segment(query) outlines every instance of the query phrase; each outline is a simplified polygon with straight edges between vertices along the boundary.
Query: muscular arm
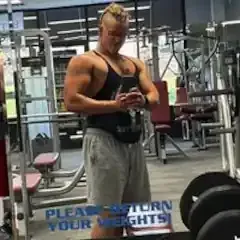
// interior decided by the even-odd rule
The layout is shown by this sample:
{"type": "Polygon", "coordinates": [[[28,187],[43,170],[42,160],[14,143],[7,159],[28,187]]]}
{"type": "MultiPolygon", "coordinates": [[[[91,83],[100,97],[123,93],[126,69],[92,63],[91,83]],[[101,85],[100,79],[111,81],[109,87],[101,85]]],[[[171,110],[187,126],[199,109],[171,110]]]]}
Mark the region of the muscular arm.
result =
{"type": "Polygon", "coordinates": [[[91,114],[101,114],[115,112],[119,109],[116,101],[98,101],[88,97],[85,94],[88,87],[91,81],[91,74],[93,69],[93,65],[90,60],[89,56],[83,55],[72,58],[68,66],[66,75],[65,79],[64,92],[64,99],[65,105],[68,111],[80,113],[91,114]]]}
{"type": "Polygon", "coordinates": [[[140,81],[140,85],[142,93],[146,96],[149,102],[150,108],[153,108],[158,104],[159,100],[159,94],[157,89],[153,83],[149,75],[145,65],[142,61],[138,60],[135,60],[136,63],[139,68],[140,72],[139,79],[140,81]]]}

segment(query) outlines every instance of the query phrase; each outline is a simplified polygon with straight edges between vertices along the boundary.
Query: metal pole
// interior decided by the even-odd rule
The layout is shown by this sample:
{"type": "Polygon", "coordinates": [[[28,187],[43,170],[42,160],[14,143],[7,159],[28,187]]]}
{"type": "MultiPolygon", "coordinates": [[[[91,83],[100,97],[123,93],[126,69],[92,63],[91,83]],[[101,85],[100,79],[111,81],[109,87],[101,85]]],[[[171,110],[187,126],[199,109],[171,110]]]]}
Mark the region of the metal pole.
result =
{"type": "Polygon", "coordinates": [[[236,95],[235,99],[236,103],[236,108],[235,125],[236,130],[235,139],[235,150],[236,164],[236,168],[239,169],[240,167],[240,150],[239,146],[240,142],[240,115],[239,117],[240,109],[240,66],[240,55],[238,52],[237,57],[237,74],[238,78],[237,79],[235,88],[236,90],[236,95]]]}
{"type": "MultiPolygon", "coordinates": [[[[57,100],[56,93],[56,89],[54,77],[54,69],[53,58],[51,48],[51,44],[50,40],[48,36],[44,31],[42,35],[44,39],[45,52],[47,69],[47,73],[49,86],[49,91],[48,95],[52,97],[50,102],[51,106],[51,112],[56,112],[57,110],[57,105],[56,98],[57,100]]],[[[60,153],[60,145],[59,132],[59,128],[57,124],[53,124],[52,126],[53,134],[53,151],[56,152],[60,153]]],[[[58,165],[57,168],[61,168],[61,156],[60,158],[57,165],[58,165]]]]}
{"type": "MultiPolygon", "coordinates": [[[[211,23],[209,27],[214,30],[211,32],[212,31],[207,31],[208,36],[211,37],[216,37],[215,32],[215,25],[216,21],[215,10],[215,0],[210,0],[211,18],[211,23]]],[[[215,89],[217,88],[217,84],[216,75],[214,73],[214,67],[216,63],[215,64],[216,59],[214,54],[213,56],[210,60],[210,66],[211,76],[212,88],[215,89]]],[[[209,49],[212,49],[211,39],[208,39],[209,49]]]]}
{"type": "MultiPolygon", "coordinates": [[[[217,89],[217,83],[215,71],[216,66],[215,60],[216,62],[216,57],[214,54],[210,59],[210,79],[211,89],[217,89]]],[[[215,35],[215,28],[214,23],[208,23],[207,34],[208,37],[217,37],[215,35]]],[[[208,39],[208,43],[209,55],[210,55],[211,50],[213,46],[212,41],[210,38],[208,39]]],[[[214,97],[213,98],[214,100],[214,97]]]]}
{"type": "MultiPolygon", "coordinates": [[[[86,6],[84,6],[85,23],[86,37],[86,43],[84,47],[85,47],[84,51],[87,51],[85,52],[89,51],[89,42],[91,41],[90,39],[89,24],[89,19],[88,21],[89,16],[88,7],[86,6]]],[[[81,18],[80,14],[79,13],[79,18],[81,18]]],[[[80,11],[79,9],[78,7],[78,11],[80,11]]]]}
{"type": "Polygon", "coordinates": [[[152,45],[152,54],[153,70],[153,81],[158,81],[158,80],[162,81],[164,79],[159,79],[159,74],[160,76],[159,69],[159,62],[158,45],[158,36],[157,32],[152,31],[151,35],[152,45]]]}
{"type": "Polygon", "coordinates": [[[138,0],[135,0],[134,4],[135,10],[135,19],[136,35],[136,39],[137,53],[137,57],[140,58],[140,42],[139,33],[139,29],[138,14],[139,16],[138,11],[138,0]]]}
{"type": "Polygon", "coordinates": [[[21,115],[25,112],[26,106],[25,104],[23,108],[23,104],[22,97],[24,91],[24,94],[26,90],[24,86],[24,90],[23,92],[23,87],[24,83],[22,75],[22,68],[21,53],[20,49],[21,43],[20,37],[15,36],[15,45],[16,65],[16,81],[19,83],[21,83],[21,88],[18,87],[15,89],[19,104],[19,106],[18,110],[20,114],[20,118],[19,125],[20,125],[19,134],[25,141],[21,141],[23,142],[22,151],[21,151],[24,156],[24,158],[28,163],[32,163],[33,157],[30,140],[29,133],[28,129],[27,128],[25,132],[24,130],[24,136],[22,135],[22,131],[21,127],[22,127],[21,115]]]}
{"type": "MultiPolygon", "coordinates": [[[[22,188],[23,206],[24,215],[25,235],[25,240],[30,240],[29,222],[29,215],[30,217],[29,208],[28,193],[26,185],[26,160],[25,156],[24,156],[20,158],[20,173],[22,181],[22,188]]],[[[26,142],[25,135],[26,128],[23,124],[21,130],[22,130],[23,142],[26,142]]],[[[23,153],[27,152],[26,145],[27,144],[23,144],[23,153]]]]}
{"type": "MultiPolygon", "coordinates": [[[[10,158],[9,150],[7,147],[6,149],[7,163],[8,171],[8,175],[9,191],[9,195],[11,204],[12,222],[13,239],[16,240],[18,239],[18,232],[16,224],[16,218],[15,201],[15,197],[13,189],[13,182],[11,157],[10,158]]],[[[7,5],[8,13],[9,30],[10,46],[9,44],[11,55],[12,65],[14,68],[13,63],[12,44],[13,41],[14,43],[14,36],[13,17],[13,12],[11,0],[8,0],[8,7],[7,5]]],[[[25,175],[22,179],[23,185],[25,182],[25,188],[26,186],[26,180],[25,175]]],[[[25,220],[25,224],[27,223],[25,220]]],[[[28,240],[28,238],[25,239],[28,240]]]]}
{"type": "Polygon", "coordinates": [[[201,60],[201,77],[202,89],[205,89],[206,88],[205,75],[205,67],[206,69],[205,62],[205,47],[204,38],[202,35],[201,38],[203,41],[203,43],[201,43],[201,57],[202,55],[201,60]]]}
{"type": "MultiPolygon", "coordinates": [[[[187,35],[187,26],[186,9],[186,4],[185,0],[181,0],[181,11],[182,25],[183,35],[187,35]]],[[[186,73],[186,72],[189,68],[189,61],[186,53],[185,51],[183,52],[184,56],[184,74],[185,88],[186,86],[188,90],[189,89],[188,84],[189,86],[188,81],[188,77],[186,73]]],[[[188,43],[185,39],[183,42],[183,49],[187,49],[188,47],[188,43]]]]}
{"type": "Polygon", "coordinates": [[[210,4],[211,14],[211,20],[214,24],[215,23],[215,19],[216,21],[215,16],[215,0],[210,0],[210,4]]]}
{"type": "MultiPolygon", "coordinates": [[[[220,148],[225,148],[224,151],[225,152],[228,159],[229,168],[230,176],[235,177],[236,175],[236,168],[233,144],[233,134],[231,133],[227,133],[224,135],[224,139],[221,138],[221,144],[225,144],[220,146],[222,147],[220,148]]],[[[222,123],[224,124],[224,128],[227,129],[232,127],[231,120],[230,108],[228,100],[228,97],[225,95],[220,95],[218,101],[219,111],[219,115],[222,116],[222,123]]],[[[227,88],[226,87],[222,78],[221,71],[221,62],[220,53],[217,53],[217,72],[218,88],[219,90],[223,89],[227,88]]],[[[223,162],[223,166],[226,166],[226,163],[223,162]]]]}
{"type": "Polygon", "coordinates": [[[21,130],[21,107],[23,106],[21,106],[18,92],[20,91],[19,86],[19,79],[17,75],[17,72],[14,72],[14,80],[15,94],[16,104],[17,120],[18,137],[19,145],[19,151],[22,152],[23,150],[23,144],[21,130]]]}

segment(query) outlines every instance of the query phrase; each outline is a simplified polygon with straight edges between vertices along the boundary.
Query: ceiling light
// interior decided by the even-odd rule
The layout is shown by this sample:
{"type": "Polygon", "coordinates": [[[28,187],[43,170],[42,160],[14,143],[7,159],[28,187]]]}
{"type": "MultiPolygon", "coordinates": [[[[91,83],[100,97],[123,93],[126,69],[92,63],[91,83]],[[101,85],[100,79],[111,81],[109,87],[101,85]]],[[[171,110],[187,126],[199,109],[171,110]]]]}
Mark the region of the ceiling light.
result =
{"type": "MultiPolygon", "coordinates": [[[[57,25],[64,24],[79,23],[84,22],[86,21],[85,17],[84,19],[75,19],[69,20],[55,21],[51,21],[47,23],[50,25],[57,25]]],[[[98,19],[94,17],[92,18],[88,18],[88,21],[94,21],[98,19]]]]}
{"type": "Polygon", "coordinates": [[[39,42],[29,42],[28,41],[27,46],[31,45],[35,45],[33,46],[37,47],[39,46],[39,42]]]}
{"type": "Polygon", "coordinates": [[[33,20],[37,20],[37,17],[35,16],[26,16],[25,15],[24,20],[29,21],[33,20]]]}
{"type": "MultiPolygon", "coordinates": [[[[15,4],[13,5],[18,4],[23,4],[22,0],[11,0],[11,4],[15,4]]],[[[7,5],[8,4],[8,0],[0,0],[0,5],[7,5]]]]}
{"type": "Polygon", "coordinates": [[[90,40],[97,41],[99,38],[99,36],[92,36],[88,39],[90,40]]]}
{"type": "MultiPolygon", "coordinates": [[[[142,22],[146,20],[143,18],[138,18],[138,22],[142,22]]],[[[128,21],[132,23],[137,21],[136,20],[135,18],[134,18],[132,19],[131,19],[128,21]]]]}
{"type": "Polygon", "coordinates": [[[69,37],[63,39],[67,41],[72,40],[86,40],[86,36],[78,36],[74,37],[69,37]]]}
{"type": "MultiPolygon", "coordinates": [[[[38,37],[26,37],[26,40],[37,40],[40,38],[38,37]]],[[[52,36],[48,37],[52,40],[52,39],[56,39],[60,37],[58,36],[52,36]]],[[[40,39],[43,40],[42,36],[40,39]]]]}
{"type": "Polygon", "coordinates": [[[39,38],[37,37],[26,37],[26,40],[37,40],[39,38]]]}
{"type": "MultiPolygon", "coordinates": [[[[141,6],[137,7],[137,10],[149,10],[151,8],[148,4],[148,6],[141,6]]],[[[135,9],[135,7],[128,7],[123,9],[127,10],[125,11],[134,11],[135,9]]],[[[102,13],[105,11],[103,10],[98,10],[98,13],[102,13]]]]}
{"type": "Polygon", "coordinates": [[[60,36],[51,36],[50,38],[51,40],[56,39],[60,38],[58,37],[60,36]]]}
{"type": "Polygon", "coordinates": [[[48,28],[42,28],[39,30],[46,31],[50,31],[52,29],[48,28]]]}

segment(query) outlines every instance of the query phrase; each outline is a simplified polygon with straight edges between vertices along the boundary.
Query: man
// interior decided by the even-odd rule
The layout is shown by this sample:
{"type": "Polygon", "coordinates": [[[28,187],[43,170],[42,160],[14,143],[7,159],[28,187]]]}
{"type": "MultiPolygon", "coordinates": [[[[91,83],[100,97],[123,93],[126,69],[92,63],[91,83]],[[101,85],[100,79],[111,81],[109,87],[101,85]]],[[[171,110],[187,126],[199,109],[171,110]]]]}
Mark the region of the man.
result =
{"type": "MultiPolygon", "coordinates": [[[[149,78],[144,64],[138,59],[128,57],[120,55],[119,51],[125,41],[129,27],[129,16],[122,6],[114,3],[106,8],[100,19],[99,32],[99,40],[97,49],[75,57],[70,62],[66,74],[64,96],[66,106],[69,111],[87,114],[87,127],[86,134],[84,138],[83,147],[87,179],[88,197],[89,201],[96,205],[108,206],[113,204],[147,202],[151,200],[150,192],[149,179],[142,146],[140,139],[141,133],[141,121],[140,110],[144,108],[150,108],[157,104],[159,98],[158,93],[152,82],[149,78]]],[[[92,228],[92,238],[119,237],[123,232],[123,228],[104,228],[97,224],[92,228]]],[[[106,210],[100,217],[105,218],[114,217],[106,210]]]]}

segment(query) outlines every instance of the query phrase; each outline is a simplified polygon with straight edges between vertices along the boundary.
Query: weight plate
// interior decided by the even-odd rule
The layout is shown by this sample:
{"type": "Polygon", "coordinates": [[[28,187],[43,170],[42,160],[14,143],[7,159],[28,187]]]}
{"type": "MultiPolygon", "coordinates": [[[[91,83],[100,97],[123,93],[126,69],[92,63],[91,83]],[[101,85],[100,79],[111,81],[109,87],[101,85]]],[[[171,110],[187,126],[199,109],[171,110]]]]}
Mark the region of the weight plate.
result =
{"type": "Polygon", "coordinates": [[[215,215],[205,223],[205,224],[200,230],[196,240],[236,240],[240,239],[240,210],[229,210],[231,211],[226,211],[219,213],[215,215]]]}
{"type": "Polygon", "coordinates": [[[180,200],[180,212],[182,221],[187,228],[189,229],[188,221],[189,213],[194,202],[192,197],[198,197],[205,191],[213,187],[224,185],[235,185],[239,186],[239,183],[234,179],[230,177],[227,173],[221,172],[207,172],[197,177],[191,181],[183,193],[183,194],[180,200]]]}
{"type": "Polygon", "coordinates": [[[198,233],[205,223],[212,217],[220,212],[225,211],[236,209],[240,209],[240,187],[236,186],[218,186],[220,187],[215,187],[208,190],[201,194],[198,199],[193,205],[189,214],[189,220],[188,222],[193,239],[195,239],[198,233]]]}

